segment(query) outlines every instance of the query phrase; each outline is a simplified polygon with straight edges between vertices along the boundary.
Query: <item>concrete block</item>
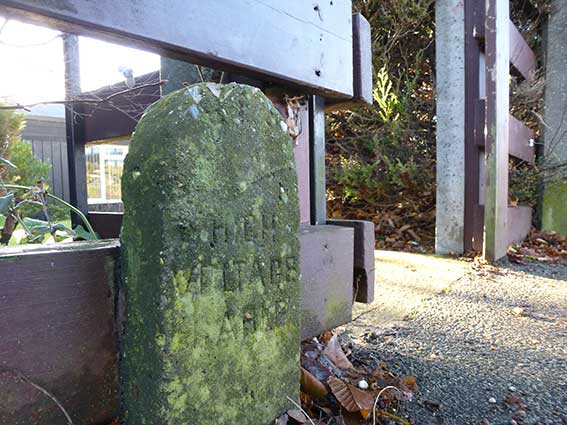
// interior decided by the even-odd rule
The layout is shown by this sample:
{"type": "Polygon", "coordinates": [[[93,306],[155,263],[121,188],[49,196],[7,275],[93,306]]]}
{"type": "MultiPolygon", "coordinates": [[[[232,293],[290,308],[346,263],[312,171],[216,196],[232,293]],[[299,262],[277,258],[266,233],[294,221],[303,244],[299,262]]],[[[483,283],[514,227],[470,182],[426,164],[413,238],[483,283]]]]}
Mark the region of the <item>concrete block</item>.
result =
{"type": "Polygon", "coordinates": [[[350,228],[326,225],[315,226],[304,225],[299,228],[299,238],[301,247],[300,264],[302,287],[301,299],[302,303],[302,338],[312,337],[346,323],[352,319],[353,286],[354,230],[350,228]]]}

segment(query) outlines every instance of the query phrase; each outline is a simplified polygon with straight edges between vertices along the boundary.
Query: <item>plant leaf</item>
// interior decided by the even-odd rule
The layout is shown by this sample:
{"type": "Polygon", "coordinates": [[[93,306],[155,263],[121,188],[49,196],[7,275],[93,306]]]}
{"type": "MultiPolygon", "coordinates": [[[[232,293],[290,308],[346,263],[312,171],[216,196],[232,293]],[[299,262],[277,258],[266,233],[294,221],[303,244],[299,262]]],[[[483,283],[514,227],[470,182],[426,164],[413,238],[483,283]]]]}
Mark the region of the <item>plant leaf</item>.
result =
{"type": "Polygon", "coordinates": [[[74,230],[75,234],[75,239],[83,239],[88,241],[91,240],[96,240],[97,236],[91,233],[84,229],[82,225],[77,225],[74,230]]]}
{"type": "Polygon", "coordinates": [[[57,223],[53,225],[52,226],[52,231],[59,231],[63,232],[69,236],[74,236],[77,234],[73,230],[61,223],[57,223]]]}
{"type": "Polygon", "coordinates": [[[14,194],[10,192],[7,195],[0,197],[0,214],[3,214],[7,212],[10,208],[12,204],[14,198],[14,194]]]}
{"type": "Polygon", "coordinates": [[[38,201],[28,200],[24,200],[20,202],[15,206],[15,209],[20,208],[26,206],[32,206],[43,207],[43,205],[42,203],[38,201]]]}
{"type": "Polygon", "coordinates": [[[30,242],[37,240],[41,236],[51,232],[51,227],[47,221],[40,220],[27,217],[23,219],[24,223],[32,233],[34,236],[30,242]]]}

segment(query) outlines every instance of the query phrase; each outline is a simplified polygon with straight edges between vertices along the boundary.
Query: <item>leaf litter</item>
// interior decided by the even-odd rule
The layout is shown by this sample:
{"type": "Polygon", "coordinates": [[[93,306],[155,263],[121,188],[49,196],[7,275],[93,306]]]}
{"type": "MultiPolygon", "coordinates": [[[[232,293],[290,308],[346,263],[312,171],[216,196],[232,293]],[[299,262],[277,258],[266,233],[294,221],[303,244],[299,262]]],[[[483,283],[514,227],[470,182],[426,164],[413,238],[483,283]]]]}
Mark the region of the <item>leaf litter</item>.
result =
{"type": "Polygon", "coordinates": [[[353,357],[343,340],[343,336],[328,331],[318,337],[302,342],[301,367],[301,410],[294,409],[287,412],[275,421],[275,425],[315,424],[320,425],[386,425],[393,424],[410,425],[410,421],[401,414],[403,403],[412,400],[417,390],[416,380],[413,376],[399,377],[392,373],[384,363],[372,368],[365,362],[353,357]]]}

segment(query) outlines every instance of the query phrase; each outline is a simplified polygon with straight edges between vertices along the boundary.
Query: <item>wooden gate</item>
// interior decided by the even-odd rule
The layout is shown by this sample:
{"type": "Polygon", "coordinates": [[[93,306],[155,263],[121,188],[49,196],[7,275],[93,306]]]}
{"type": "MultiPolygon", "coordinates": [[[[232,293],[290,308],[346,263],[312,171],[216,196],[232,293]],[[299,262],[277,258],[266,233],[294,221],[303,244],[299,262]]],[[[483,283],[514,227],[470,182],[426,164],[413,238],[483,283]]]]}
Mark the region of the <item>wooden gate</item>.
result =
{"type": "Polygon", "coordinates": [[[526,206],[509,206],[509,160],[531,162],[535,161],[534,132],[510,114],[510,69],[516,77],[532,80],[536,77],[536,57],[510,19],[510,6],[508,1],[498,0],[465,0],[465,193],[464,250],[483,250],[484,258],[494,261],[504,257],[510,244],[524,239],[531,227],[532,209],[526,206]]]}

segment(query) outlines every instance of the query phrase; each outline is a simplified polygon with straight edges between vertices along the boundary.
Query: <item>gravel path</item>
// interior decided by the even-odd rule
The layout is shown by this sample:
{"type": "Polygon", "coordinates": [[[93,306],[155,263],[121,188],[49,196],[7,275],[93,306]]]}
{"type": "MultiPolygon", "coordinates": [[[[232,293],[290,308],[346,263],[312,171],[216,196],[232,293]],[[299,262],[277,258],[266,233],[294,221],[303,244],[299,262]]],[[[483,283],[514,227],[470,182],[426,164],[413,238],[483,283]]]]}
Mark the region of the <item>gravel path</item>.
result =
{"type": "MultiPolygon", "coordinates": [[[[420,389],[414,401],[406,404],[404,415],[417,425],[442,424],[453,425],[484,424],[567,424],[567,264],[552,265],[536,264],[525,266],[503,264],[500,269],[475,271],[467,265],[465,273],[447,288],[420,303],[405,320],[378,326],[369,325],[369,316],[380,312],[370,312],[363,317],[346,328],[357,348],[363,347],[359,355],[369,355],[377,361],[385,361],[395,373],[415,376],[420,389]]],[[[380,298],[380,285],[378,281],[375,297],[380,298]]]]}

